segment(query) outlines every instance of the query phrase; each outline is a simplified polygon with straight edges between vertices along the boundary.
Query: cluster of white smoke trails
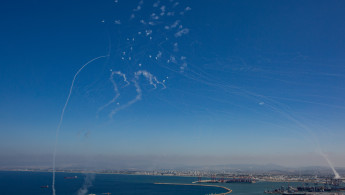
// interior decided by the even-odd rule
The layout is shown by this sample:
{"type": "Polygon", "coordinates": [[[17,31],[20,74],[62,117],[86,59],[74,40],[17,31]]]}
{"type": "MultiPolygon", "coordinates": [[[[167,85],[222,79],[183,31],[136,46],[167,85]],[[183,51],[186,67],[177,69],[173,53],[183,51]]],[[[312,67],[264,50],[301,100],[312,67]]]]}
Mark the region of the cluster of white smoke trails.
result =
{"type": "Polygon", "coordinates": [[[55,174],[56,158],[57,146],[60,129],[63,121],[64,115],[65,110],[68,104],[73,89],[74,83],[79,73],[89,64],[98,59],[107,57],[109,56],[99,56],[89,61],[82,66],[75,74],[70,87],[69,93],[63,108],[60,116],[60,120],[57,127],[56,132],[55,143],[54,147],[53,160],[53,174],[52,185],[52,189],[53,195],[57,194],[56,193],[55,186],[55,174]]]}

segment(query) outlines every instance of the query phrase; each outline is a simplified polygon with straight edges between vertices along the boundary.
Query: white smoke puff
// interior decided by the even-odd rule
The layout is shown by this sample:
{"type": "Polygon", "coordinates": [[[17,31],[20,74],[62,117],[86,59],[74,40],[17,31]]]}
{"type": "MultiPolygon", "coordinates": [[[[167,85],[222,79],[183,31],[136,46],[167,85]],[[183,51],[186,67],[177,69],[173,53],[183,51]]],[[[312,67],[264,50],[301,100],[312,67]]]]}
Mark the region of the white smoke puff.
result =
{"type": "Polygon", "coordinates": [[[161,6],[160,10],[161,8],[161,12],[165,12],[166,7],[164,5],[162,6],[161,6]]]}
{"type": "Polygon", "coordinates": [[[190,11],[191,10],[191,6],[190,8],[189,6],[185,8],[185,11],[190,11]]]}
{"type": "Polygon", "coordinates": [[[171,28],[175,28],[179,25],[180,21],[181,20],[177,20],[169,27],[171,28]]]}
{"type": "Polygon", "coordinates": [[[184,72],[185,68],[186,70],[187,64],[185,61],[180,68],[180,72],[184,72]]]}
{"type": "Polygon", "coordinates": [[[138,4],[137,8],[133,9],[133,11],[140,11],[142,8],[143,2],[144,4],[143,0],[141,0],[138,4]]]}
{"type": "Polygon", "coordinates": [[[146,34],[146,36],[148,36],[152,34],[152,30],[148,29],[150,30],[145,30],[146,34]]]}
{"type": "Polygon", "coordinates": [[[154,7],[158,7],[160,3],[160,1],[158,1],[154,3],[153,6],[154,7]]]}
{"type": "Polygon", "coordinates": [[[157,16],[156,13],[152,13],[150,17],[155,20],[158,20],[159,18],[158,14],[157,16]]]}
{"type": "Polygon", "coordinates": [[[158,58],[162,57],[162,53],[163,52],[159,51],[156,56],[156,58],[158,58]]]}
{"type": "Polygon", "coordinates": [[[177,63],[175,56],[170,56],[170,58],[169,62],[176,63],[177,63]]]}
{"type": "Polygon", "coordinates": [[[115,20],[114,23],[117,24],[121,24],[121,21],[119,20],[115,20]]]}
{"type": "Polygon", "coordinates": [[[174,50],[173,48],[174,52],[178,52],[179,51],[178,47],[178,43],[174,43],[173,47],[174,45],[174,50]]]}
{"type": "Polygon", "coordinates": [[[88,187],[89,189],[92,185],[93,180],[94,182],[95,176],[94,174],[88,174],[87,176],[86,174],[85,180],[83,185],[78,191],[78,195],[86,195],[88,191],[88,187]]]}
{"type": "Polygon", "coordinates": [[[184,35],[189,33],[189,29],[187,28],[185,28],[179,31],[180,32],[175,33],[175,37],[180,37],[184,35]]]}
{"type": "Polygon", "coordinates": [[[140,11],[141,10],[141,6],[139,5],[138,4],[137,8],[133,9],[133,11],[140,11]]]}
{"type": "Polygon", "coordinates": [[[264,105],[266,103],[262,102],[259,102],[259,105],[264,105]]]}

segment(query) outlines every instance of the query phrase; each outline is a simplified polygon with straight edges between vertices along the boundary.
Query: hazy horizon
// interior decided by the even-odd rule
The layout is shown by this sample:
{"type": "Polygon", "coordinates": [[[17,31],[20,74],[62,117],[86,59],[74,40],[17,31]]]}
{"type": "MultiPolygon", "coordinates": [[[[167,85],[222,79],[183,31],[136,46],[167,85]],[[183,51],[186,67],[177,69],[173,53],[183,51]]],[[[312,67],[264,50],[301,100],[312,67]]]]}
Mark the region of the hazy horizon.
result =
{"type": "Polygon", "coordinates": [[[284,166],[326,166],[345,167],[345,130],[345,55],[345,23],[344,19],[345,1],[278,1],[268,0],[262,1],[156,0],[56,1],[21,1],[5,1],[0,13],[2,19],[0,71],[0,166],[37,164],[48,167],[52,165],[56,130],[62,117],[57,146],[57,166],[68,165],[110,167],[145,167],[238,164],[276,164],[284,166]],[[65,104],[67,109],[62,113],[65,104]]]}

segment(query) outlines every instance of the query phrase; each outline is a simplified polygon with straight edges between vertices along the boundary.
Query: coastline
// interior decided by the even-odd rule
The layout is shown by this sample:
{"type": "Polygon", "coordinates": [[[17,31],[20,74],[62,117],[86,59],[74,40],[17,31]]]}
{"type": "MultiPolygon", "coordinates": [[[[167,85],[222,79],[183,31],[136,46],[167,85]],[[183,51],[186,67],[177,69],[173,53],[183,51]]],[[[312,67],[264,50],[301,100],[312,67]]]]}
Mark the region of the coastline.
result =
{"type": "Polygon", "coordinates": [[[227,190],[227,192],[216,194],[213,195],[224,195],[229,194],[233,191],[232,190],[228,188],[223,186],[213,185],[196,184],[191,184],[175,183],[155,183],[153,184],[162,185],[181,185],[194,186],[198,186],[213,187],[223,188],[223,189],[227,190]]]}

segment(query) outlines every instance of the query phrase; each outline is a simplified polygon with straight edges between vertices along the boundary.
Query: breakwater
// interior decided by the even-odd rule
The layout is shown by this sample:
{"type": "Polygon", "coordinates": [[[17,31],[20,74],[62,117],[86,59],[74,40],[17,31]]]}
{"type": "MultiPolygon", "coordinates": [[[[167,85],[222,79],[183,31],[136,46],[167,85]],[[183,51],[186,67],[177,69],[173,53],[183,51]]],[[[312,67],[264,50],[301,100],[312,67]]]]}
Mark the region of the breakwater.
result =
{"type": "Polygon", "coordinates": [[[216,194],[213,195],[224,195],[229,194],[233,191],[232,190],[228,188],[223,186],[213,185],[196,184],[191,184],[175,183],[155,183],[153,184],[168,185],[184,185],[195,186],[199,186],[214,187],[222,188],[226,190],[227,190],[227,192],[216,194]]]}

